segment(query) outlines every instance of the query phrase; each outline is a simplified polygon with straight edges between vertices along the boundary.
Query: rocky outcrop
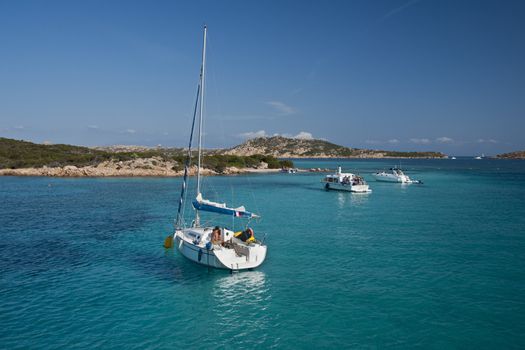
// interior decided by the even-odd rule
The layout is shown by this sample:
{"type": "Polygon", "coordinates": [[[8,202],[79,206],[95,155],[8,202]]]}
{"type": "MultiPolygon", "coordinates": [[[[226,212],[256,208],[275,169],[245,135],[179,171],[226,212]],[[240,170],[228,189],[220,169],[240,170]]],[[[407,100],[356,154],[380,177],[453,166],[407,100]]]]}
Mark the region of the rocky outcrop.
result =
{"type": "Polygon", "coordinates": [[[289,138],[278,136],[272,137],[261,137],[248,140],[242,144],[221,152],[225,154],[241,156],[249,156],[258,154],[269,155],[280,158],[289,158],[308,157],[327,158],[336,156],[339,154],[349,155],[353,149],[333,144],[323,140],[312,140],[289,138]]]}
{"type": "Polygon", "coordinates": [[[500,154],[496,156],[497,158],[506,159],[525,159],[525,150],[521,151],[517,151],[508,153],[500,154]]]}

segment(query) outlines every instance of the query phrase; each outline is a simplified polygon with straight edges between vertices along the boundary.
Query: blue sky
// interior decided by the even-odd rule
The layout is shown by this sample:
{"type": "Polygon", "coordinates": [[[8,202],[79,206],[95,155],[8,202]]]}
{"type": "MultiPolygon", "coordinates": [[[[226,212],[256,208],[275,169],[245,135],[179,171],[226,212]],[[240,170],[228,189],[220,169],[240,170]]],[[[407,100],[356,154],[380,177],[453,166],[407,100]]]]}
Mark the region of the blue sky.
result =
{"type": "Polygon", "coordinates": [[[439,0],[315,1],[20,1],[0,0],[0,135],[30,141],[90,145],[128,144],[182,146],[187,142],[200,62],[203,23],[209,26],[209,45],[205,144],[209,147],[225,147],[240,143],[246,137],[275,134],[321,138],[350,147],[403,150],[437,150],[456,155],[484,153],[491,154],[525,148],[525,1],[453,1],[439,0]]]}

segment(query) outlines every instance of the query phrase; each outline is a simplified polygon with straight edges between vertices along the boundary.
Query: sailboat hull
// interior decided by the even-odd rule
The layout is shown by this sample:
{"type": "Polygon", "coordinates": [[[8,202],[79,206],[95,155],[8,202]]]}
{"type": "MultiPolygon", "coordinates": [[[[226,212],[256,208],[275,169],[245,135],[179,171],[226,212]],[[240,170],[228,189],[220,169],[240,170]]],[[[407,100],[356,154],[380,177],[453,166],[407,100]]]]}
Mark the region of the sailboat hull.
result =
{"type": "Polygon", "coordinates": [[[264,261],[266,257],[267,246],[257,243],[246,244],[235,238],[232,239],[233,248],[227,248],[219,244],[208,244],[209,250],[205,242],[209,242],[206,236],[206,232],[211,232],[212,228],[195,228],[176,231],[174,237],[175,243],[177,248],[182,255],[193,262],[209,267],[220,269],[225,269],[234,271],[258,268],[264,261]],[[194,239],[196,235],[200,235],[203,240],[197,244],[194,239]]]}

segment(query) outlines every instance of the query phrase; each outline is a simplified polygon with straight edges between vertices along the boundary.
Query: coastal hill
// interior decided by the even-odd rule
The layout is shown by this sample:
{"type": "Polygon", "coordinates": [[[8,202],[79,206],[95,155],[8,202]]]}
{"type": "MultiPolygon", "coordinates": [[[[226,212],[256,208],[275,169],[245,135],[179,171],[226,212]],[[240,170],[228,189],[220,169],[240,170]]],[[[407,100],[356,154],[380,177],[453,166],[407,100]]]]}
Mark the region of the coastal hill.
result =
{"type": "MultiPolygon", "coordinates": [[[[115,149],[109,148],[92,148],[60,144],[52,145],[46,145],[0,137],[0,175],[62,176],[182,176],[186,154],[182,149],[141,148],[123,149],[121,145],[115,149]]],[[[230,174],[246,172],[255,170],[278,169],[285,167],[293,167],[293,162],[286,160],[279,160],[272,156],[260,155],[240,156],[209,153],[204,155],[203,166],[206,174],[230,174]]],[[[196,170],[195,166],[190,169],[190,174],[194,174],[196,170]]],[[[196,157],[192,155],[192,164],[196,164],[196,157]]]]}
{"type": "Polygon", "coordinates": [[[496,156],[497,158],[506,159],[525,159],[525,150],[521,150],[523,151],[517,151],[508,153],[500,154],[496,156]]]}
{"type": "Polygon", "coordinates": [[[247,156],[257,154],[271,155],[278,158],[443,158],[447,156],[439,152],[402,152],[351,148],[338,145],[324,140],[314,139],[306,139],[288,138],[280,136],[275,136],[271,137],[260,137],[248,140],[242,144],[226,150],[222,151],[223,154],[243,156],[247,156]]]}
{"type": "MultiPolygon", "coordinates": [[[[186,154],[183,148],[168,148],[135,146],[87,147],[59,144],[40,144],[0,137],[0,175],[57,176],[182,176],[186,154]]],[[[220,150],[205,150],[202,165],[206,174],[233,174],[257,171],[269,171],[293,167],[293,161],[277,158],[444,158],[444,154],[436,152],[399,152],[350,148],[338,145],[322,140],[308,140],[276,136],[274,137],[252,139],[230,149],[220,150]]],[[[192,164],[196,165],[196,151],[192,155],[192,164]]],[[[190,170],[190,175],[197,171],[194,165],[190,170]]]]}

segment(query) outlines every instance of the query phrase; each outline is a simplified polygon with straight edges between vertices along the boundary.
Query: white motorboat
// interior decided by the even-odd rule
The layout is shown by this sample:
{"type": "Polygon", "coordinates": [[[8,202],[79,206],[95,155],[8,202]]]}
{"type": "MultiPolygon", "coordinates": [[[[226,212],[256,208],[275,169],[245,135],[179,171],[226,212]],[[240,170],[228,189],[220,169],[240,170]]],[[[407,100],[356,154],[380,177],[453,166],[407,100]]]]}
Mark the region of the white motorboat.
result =
{"type": "Polygon", "coordinates": [[[452,156],[451,159],[454,160],[457,158],[454,156],[452,156]]]}
{"type": "Polygon", "coordinates": [[[372,192],[365,180],[361,176],[350,173],[343,173],[340,166],[338,167],[337,172],[333,174],[326,175],[324,179],[321,182],[325,184],[324,187],[328,190],[338,190],[354,192],[359,193],[363,193],[372,192]]]}
{"type": "Polygon", "coordinates": [[[403,183],[415,183],[422,184],[421,180],[413,180],[407,175],[399,168],[390,168],[389,172],[385,171],[379,172],[372,174],[376,181],[386,182],[403,183]]]}
{"type": "Polygon", "coordinates": [[[485,156],[483,152],[481,155],[482,156],[477,156],[473,158],[477,160],[482,160],[485,156]]]}
{"type": "Polygon", "coordinates": [[[246,210],[244,206],[234,208],[222,203],[214,202],[204,199],[201,193],[202,130],[203,120],[206,52],[206,41],[207,29],[205,25],[200,77],[194,109],[191,131],[177,216],[174,233],[166,238],[164,246],[169,249],[175,244],[180,253],[191,261],[210,267],[234,271],[257,268],[265,261],[267,246],[262,242],[256,239],[253,230],[246,225],[244,230],[236,232],[228,228],[216,226],[200,226],[200,212],[210,212],[229,216],[233,219],[238,218],[252,219],[260,216],[246,210]],[[198,158],[196,188],[196,197],[192,202],[195,212],[193,223],[187,227],[184,221],[184,213],[186,198],[186,189],[188,181],[188,171],[191,165],[192,141],[197,113],[199,109],[198,128],[198,158]]]}

